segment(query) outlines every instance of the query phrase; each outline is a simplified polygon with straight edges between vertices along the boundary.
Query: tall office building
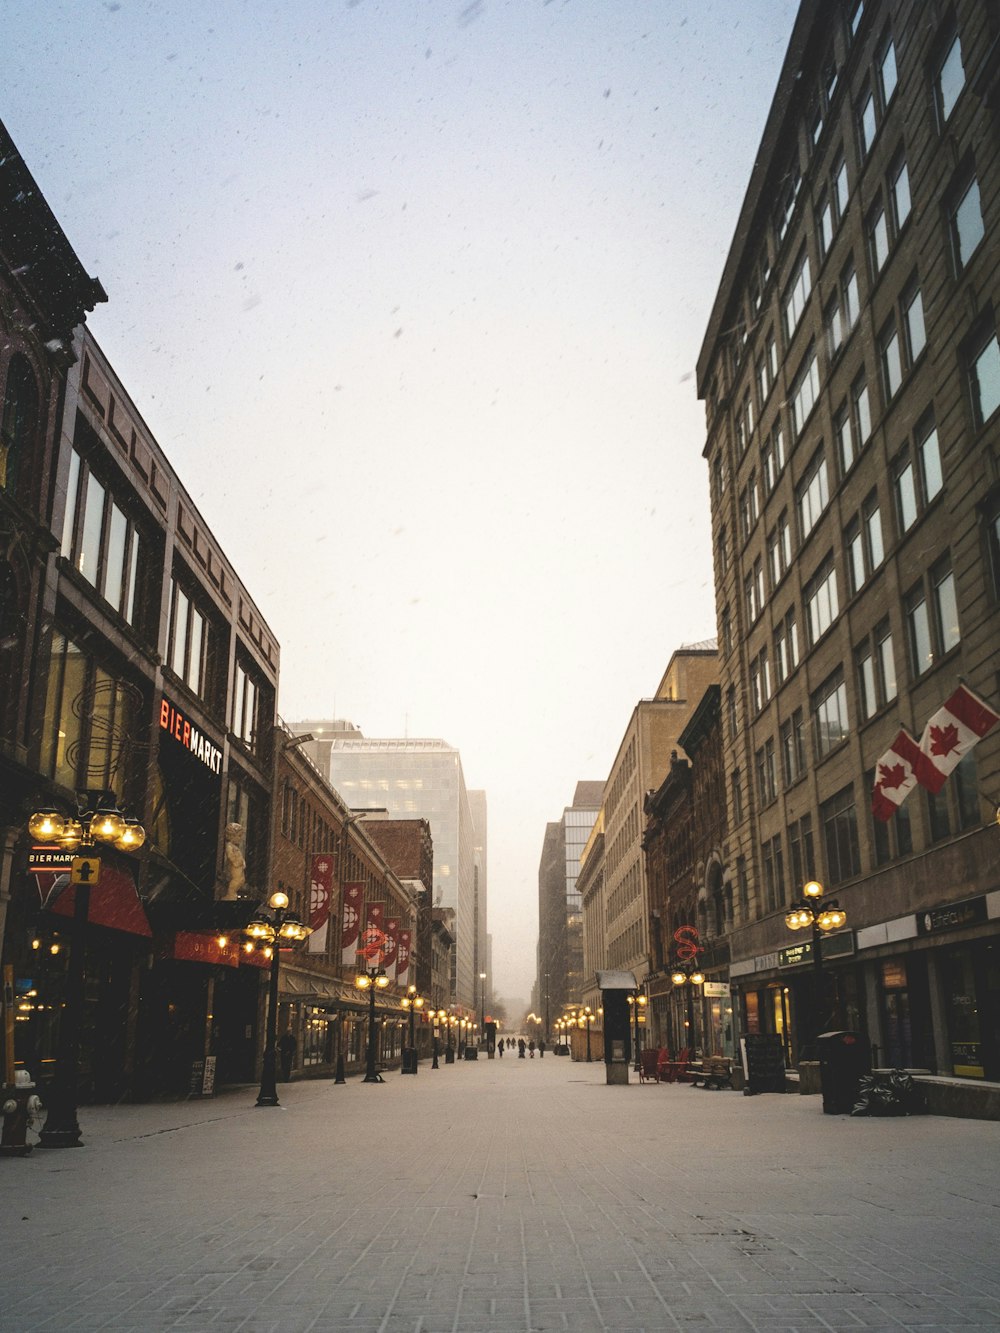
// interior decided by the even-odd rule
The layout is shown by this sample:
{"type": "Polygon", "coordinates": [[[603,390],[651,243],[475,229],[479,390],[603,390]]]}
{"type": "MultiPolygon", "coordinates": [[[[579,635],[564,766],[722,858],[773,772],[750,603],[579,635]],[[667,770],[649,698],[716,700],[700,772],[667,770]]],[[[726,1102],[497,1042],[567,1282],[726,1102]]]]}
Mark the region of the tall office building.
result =
{"type": "Polygon", "coordinates": [[[999,710],[997,645],[1000,641],[1000,289],[1000,19],[995,0],[932,4],[906,0],[809,0],[800,7],[728,255],[698,363],[698,392],[705,401],[729,801],[728,857],[736,884],[730,967],[745,1030],[782,1034],[791,1061],[820,1024],[866,1029],[883,1064],[924,1067],[972,1079],[1000,1079],[1000,895],[997,891],[995,805],[1000,784],[1000,726],[972,748],[977,730],[938,715],[962,682],[999,710]],[[805,882],[817,879],[847,913],[846,927],[820,942],[826,985],[814,984],[813,939],[791,934],[784,916],[805,882]],[[904,728],[948,781],[900,787],[905,768],[889,755],[904,728]],[[873,811],[875,780],[886,797],[873,811]]]}
{"type": "MultiPolygon", "coordinates": [[[[466,788],[459,751],[444,740],[402,738],[382,739],[366,738],[355,725],[342,721],[304,721],[293,724],[294,732],[311,732],[314,739],[303,746],[352,810],[383,809],[393,816],[418,816],[429,820],[433,845],[434,903],[455,910],[456,949],[453,1000],[473,1012],[479,1005],[479,960],[486,961],[485,903],[485,827],[481,835],[481,866],[477,877],[477,831],[469,794],[466,788]],[[480,916],[477,922],[477,878],[481,889],[480,916]]],[[[476,805],[485,826],[485,795],[480,793],[476,805]]]]}
{"type": "Polygon", "coordinates": [[[538,969],[535,996],[540,1013],[550,1022],[561,1013],[564,1004],[581,999],[583,979],[583,938],[581,902],[576,883],[580,868],[580,858],[600,809],[604,783],[597,781],[579,781],[576,786],[572,804],[564,809],[561,820],[547,824],[539,870],[539,918],[538,969]]]}

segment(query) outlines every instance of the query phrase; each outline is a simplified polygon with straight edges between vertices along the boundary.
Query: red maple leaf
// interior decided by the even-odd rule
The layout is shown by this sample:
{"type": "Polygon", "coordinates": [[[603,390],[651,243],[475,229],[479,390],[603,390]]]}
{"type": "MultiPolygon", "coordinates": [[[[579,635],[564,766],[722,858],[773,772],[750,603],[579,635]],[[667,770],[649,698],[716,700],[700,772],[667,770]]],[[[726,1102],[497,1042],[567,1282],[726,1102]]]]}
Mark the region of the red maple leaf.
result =
{"type": "Polygon", "coordinates": [[[905,767],[901,764],[888,766],[883,764],[879,766],[878,780],[876,785],[883,788],[899,788],[906,779],[905,767]]]}
{"type": "Polygon", "coordinates": [[[944,756],[958,749],[959,739],[957,728],[952,724],[943,727],[935,726],[930,726],[930,749],[932,754],[944,756]]]}

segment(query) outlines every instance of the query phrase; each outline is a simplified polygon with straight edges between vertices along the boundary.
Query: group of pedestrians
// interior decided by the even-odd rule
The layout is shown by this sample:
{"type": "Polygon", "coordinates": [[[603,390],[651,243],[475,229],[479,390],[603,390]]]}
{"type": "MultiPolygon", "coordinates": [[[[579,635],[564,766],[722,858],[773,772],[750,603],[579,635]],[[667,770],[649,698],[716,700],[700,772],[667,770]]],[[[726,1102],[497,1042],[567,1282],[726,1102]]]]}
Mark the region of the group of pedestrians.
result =
{"type": "Polygon", "coordinates": [[[511,1050],[517,1048],[518,1058],[523,1059],[527,1057],[533,1059],[537,1048],[539,1057],[543,1058],[546,1047],[544,1039],[539,1039],[537,1047],[534,1038],[527,1041],[522,1037],[518,1038],[509,1037],[500,1039],[497,1045],[498,1055],[502,1058],[505,1048],[511,1050]]]}

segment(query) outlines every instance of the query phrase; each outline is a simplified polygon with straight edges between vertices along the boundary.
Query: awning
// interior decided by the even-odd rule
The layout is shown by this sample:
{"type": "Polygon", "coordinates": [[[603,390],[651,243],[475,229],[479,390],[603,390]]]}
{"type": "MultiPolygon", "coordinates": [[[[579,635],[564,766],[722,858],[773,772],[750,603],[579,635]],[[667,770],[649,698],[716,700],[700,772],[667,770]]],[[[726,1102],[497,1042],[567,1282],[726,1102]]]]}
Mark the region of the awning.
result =
{"type": "MultiPolygon", "coordinates": [[[[152,931],[132,877],[127,873],[104,861],[102,865],[99,883],[89,886],[89,899],[87,920],[89,924],[133,935],[152,938],[152,931]]],[[[73,918],[76,906],[76,887],[69,884],[69,874],[64,871],[36,871],[35,876],[44,913],[61,918],[73,918]]]]}
{"type": "Polygon", "coordinates": [[[220,944],[218,933],[198,931],[179,931],[161,938],[157,945],[157,956],[162,959],[196,962],[233,967],[239,967],[241,960],[241,941],[237,938],[228,938],[225,944],[220,944]]]}
{"type": "Polygon", "coordinates": [[[599,970],[596,974],[598,988],[602,991],[635,991],[639,988],[633,973],[621,970],[599,970]]]}

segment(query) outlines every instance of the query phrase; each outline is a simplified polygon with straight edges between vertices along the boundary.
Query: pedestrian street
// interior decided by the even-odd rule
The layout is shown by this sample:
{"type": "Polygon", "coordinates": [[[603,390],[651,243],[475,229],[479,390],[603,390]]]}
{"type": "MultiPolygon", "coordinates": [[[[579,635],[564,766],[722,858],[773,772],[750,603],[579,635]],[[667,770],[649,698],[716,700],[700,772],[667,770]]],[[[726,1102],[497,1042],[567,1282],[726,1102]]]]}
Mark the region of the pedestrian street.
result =
{"type": "Polygon", "coordinates": [[[84,1330],[389,1333],[705,1330],[960,1330],[1000,1328],[1000,1267],[997,1263],[1000,1129],[996,1123],[946,1118],[862,1119],[822,1115],[820,1098],[710,1091],[681,1084],[606,1086],[603,1063],[579,1063],[547,1053],[543,1059],[470,1060],[367,1086],[361,1080],[279,1083],[280,1108],[255,1108],[252,1088],[200,1101],[80,1108],[84,1147],[1,1161],[0,1328],[26,1332],[84,1330]]]}

